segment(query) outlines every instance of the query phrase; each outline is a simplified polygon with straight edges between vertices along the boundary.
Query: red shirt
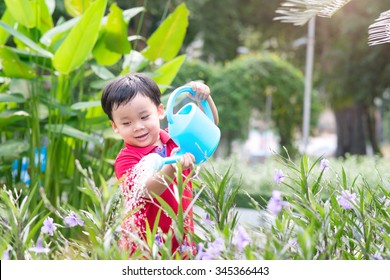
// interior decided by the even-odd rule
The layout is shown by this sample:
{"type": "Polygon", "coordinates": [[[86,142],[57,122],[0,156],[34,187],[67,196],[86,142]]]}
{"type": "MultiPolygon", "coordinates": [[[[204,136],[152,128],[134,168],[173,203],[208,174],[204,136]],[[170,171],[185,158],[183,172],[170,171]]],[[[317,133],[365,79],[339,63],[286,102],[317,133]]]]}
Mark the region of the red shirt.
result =
{"type": "MultiPolygon", "coordinates": [[[[128,218],[123,221],[122,226],[124,233],[120,241],[120,245],[128,249],[134,248],[134,245],[131,241],[128,234],[126,234],[127,231],[132,232],[137,231],[136,234],[142,238],[145,238],[146,220],[152,230],[157,215],[161,205],[155,197],[153,200],[143,199],[137,202],[136,212],[128,218]]],[[[157,146],[136,147],[125,144],[125,148],[120,151],[115,162],[115,171],[117,179],[122,179],[121,189],[125,197],[125,204],[130,201],[132,187],[134,186],[132,171],[135,165],[139,163],[142,158],[150,153],[154,153],[157,146]]],[[[178,202],[175,197],[175,191],[176,185],[171,184],[160,196],[174,211],[177,215],[178,209],[178,202]]],[[[166,131],[160,129],[160,138],[163,144],[166,145],[166,155],[171,155],[172,150],[177,146],[166,131]]],[[[158,225],[162,233],[167,233],[171,227],[172,220],[166,212],[161,210],[160,218],[158,225]]],[[[192,185],[190,179],[188,185],[184,188],[182,201],[183,209],[184,214],[192,201],[192,185]]],[[[191,208],[188,215],[185,219],[185,229],[189,232],[194,232],[194,227],[191,208]]],[[[172,243],[172,253],[180,246],[175,238],[172,243]]],[[[190,174],[191,170],[187,169],[182,172],[183,180],[190,174]]]]}

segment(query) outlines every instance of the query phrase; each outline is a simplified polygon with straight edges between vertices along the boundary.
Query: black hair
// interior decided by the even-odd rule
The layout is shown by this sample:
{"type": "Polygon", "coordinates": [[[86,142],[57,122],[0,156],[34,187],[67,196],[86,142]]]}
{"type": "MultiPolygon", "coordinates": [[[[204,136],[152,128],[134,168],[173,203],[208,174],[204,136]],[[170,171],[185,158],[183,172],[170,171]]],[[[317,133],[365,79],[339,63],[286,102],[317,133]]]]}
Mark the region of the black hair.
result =
{"type": "Polygon", "coordinates": [[[119,77],[113,80],[108,84],[104,88],[101,99],[101,104],[104,111],[108,116],[111,121],[113,121],[112,116],[112,110],[119,107],[120,105],[124,105],[131,101],[137,94],[141,94],[145,96],[150,98],[155,105],[158,106],[161,104],[161,92],[157,84],[150,78],[144,74],[140,73],[135,73],[131,74],[127,74],[119,77]]]}

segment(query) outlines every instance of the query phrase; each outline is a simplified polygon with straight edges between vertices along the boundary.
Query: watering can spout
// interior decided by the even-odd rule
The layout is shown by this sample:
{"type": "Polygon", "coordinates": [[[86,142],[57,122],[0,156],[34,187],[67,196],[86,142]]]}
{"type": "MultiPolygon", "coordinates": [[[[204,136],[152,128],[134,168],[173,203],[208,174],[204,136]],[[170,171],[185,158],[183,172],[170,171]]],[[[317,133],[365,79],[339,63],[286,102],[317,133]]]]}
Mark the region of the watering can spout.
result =
{"type": "Polygon", "coordinates": [[[167,105],[167,116],[169,133],[171,137],[180,148],[179,155],[182,155],[188,152],[194,155],[196,165],[205,161],[214,153],[219,143],[220,137],[220,129],[215,125],[213,115],[210,106],[206,100],[202,101],[201,104],[204,112],[197,106],[193,103],[189,103],[184,106],[175,114],[173,113],[173,109],[176,98],[182,94],[187,93],[196,94],[190,86],[184,86],[176,89],[170,96],[167,105]]]}
{"type": "Polygon", "coordinates": [[[153,173],[160,171],[163,167],[164,165],[168,164],[172,164],[180,161],[181,157],[181,156],[174,155],[176,156],[167,157],[165,158],[156,153],[150,153],[152,154],[148,154],[145,158],[144,161],[147,162],[148,169],[152,170],[153,173]]]}

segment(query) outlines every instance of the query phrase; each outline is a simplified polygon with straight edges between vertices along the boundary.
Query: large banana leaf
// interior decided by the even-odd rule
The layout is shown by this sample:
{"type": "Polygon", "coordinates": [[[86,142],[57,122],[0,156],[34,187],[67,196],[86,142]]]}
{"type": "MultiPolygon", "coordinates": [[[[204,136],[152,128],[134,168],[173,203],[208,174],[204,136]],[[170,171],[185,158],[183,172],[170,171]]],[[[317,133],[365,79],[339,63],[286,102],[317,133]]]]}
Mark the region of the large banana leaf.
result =
{"type": "Polygon", "coordinates": [[[186,32],[188,24],[188,18],[189,12],[184,2],[177,7],[173,13],[169,15],[147,41],[148,47],[143,51],[143,55],[150,60],[154,61],[159,58],[160,58],[166,61],[173,59],[178,53],[182,45],[186,32]]]}
{"type": "Polygon", "coordinates": [[[80,19],[80,17],[76,17],[76,18],[71,19],[59,25],[58,25],[51,29],[46,32],[40,39],[40,43],[41,43],[49,47],[59,40],[68,33],[71,28],[77,24],[80,19]]]}
{"type": "Polygon", "coordinates": [[[91,142],[95,144],[100,146],[101,144],[97,138],[84,132],[72,127],[68,125],[45,125],[47,126],[45,128],[49,131],[54,133],[67,135],[73,138],[78,139],[84,141],[91,142]]]}
{"type": "MultiPolygon", "coordinates": [[[[70,29],[79,21],[81,17],[75,17],[57,26],[56,26],[48,31],[41,37],[40,42],[45,45],[49,47],[50,46],[52,46],[57,42],[61,40],[68,34],[70,29]]],[[[133,8],[123,11],[123,17],[126,22],[129,22],[130,19],[135,16],[139,13],[145,10],[144,9],[143,7],[135,7],[137,8],[133,8]]],[[[106,15],[102,20],[101,25],[105,26],[107,23],[108,18],[106,15]]]]}
{"type": "Polygon", "coordinates": [[[30,116],[27,112],[23,111],[17,111],[7,110],[0,113],[0,128],[3,128],[22,120],[23,120],[29,117],[30,116]]]}
{"type": "Polygon", "coordinates": [[[22,140],[10,140],[0,145],[0,158],[3,157],[7,157],[18,158],[21,153],[27,151],[29,148],[29,144],[22,140]]]}
{"type": "Polygon", "coordinates": [[[0,46],[0,58],[2,66],[2,70],[7,77],[14,78],[21,78],[30,79],[35,77],[35,72],[33,68],[27,64],[21,61],[18,56],[7,47],[3,46],[0,46]]]}
{"type": "Polygon", "coordinates": [[[16,94],[5,94],[1,93],[0,96],[0,103],[3,102],[7,102],[24,103],[26,100],[22,94],[14,93],[16,94]]]}
{"type": "Polygon", "coordinates": [[[42,34],[53,28],[53,22],[49,9],[46,4],[44,0],[38,0],[36,1],[30,3],[32,3],[32,7],[36,12],[37,24],[37,28],[42,34]]]}
{"type": "MultiPolygon", "coordinates": [[[[15,19],[12,16],[8,9],[7,8],[1,18],[1,21],[11,26],[15,23],[15,19]]],[[[2,28],[0,28],[0,45],[4,45],[7,41],[10,35],[7,31],[2,28]]]]}
{"type": "Polygon", "coordinates": [[[76,17],[82,15],[90,6],[93,1],[94,0],[64,0],[64,4],[65,8],[69,15],[76,17]]]}
{"type": "Polygon", "coordinates": [[[127,25],[123,17],[123,12],[115,3],[110,6],[110,13],[108,16],[107,24],[106,25],[104,39],[105,37],[105,44],[110,51],[122,54],[127,54],[130,52],[131,48],[130,44],[127,38],[128,37],[127,30],[127,25]]]}
{"type": "Polygon", "coordinates": [[[158,84],[162,93],[166,92],[165,91],[172,82],[179,70],[185,60],[186,56],[185,55],[181,55],[170,61],[166,63],[154,72],[158,75],[154,77],[152,77],[154,81],[158,84]]]}
{"type": "Polygon", "coordinates": [[[98,37],[100,25],[102,19],[106,8],[107,0],[98,0],[91,5],[71,31],[55,54],[53,60],[53,64],[56,70],[57,70],[63,74],[68,74],[84,63],[94,46],[98,37]]]}
{"type": "Polygon", "coordinates": [[[33,5],[31,1],[27,0],[5,0],[5,4],[15,20],[21,24],[28,28],[32,28],[36,26],[36,16],[34,8],[33,10],[33,5]]]}
{"type": "Polygon", "coordinates": [[[37,44],[29,38],[17,30],[14,29],[3,21],[0,21],[0,27],[4,29],[4,30],[18,39],[22,42],[27,46],[41,55],[48,58],[52,58],[53,54],[44,49],[37,44]]]}
{"type": "Polygon", "coordinates": [[[114,64],[119,61],[122,55],[120,53],[111,51],[112,50],[108,49],[105,43],[105,31],[100,37],[96,43],[94,47],[92,52],[93,56],[99,64],[105,66],[109,66],[114,64]]]}

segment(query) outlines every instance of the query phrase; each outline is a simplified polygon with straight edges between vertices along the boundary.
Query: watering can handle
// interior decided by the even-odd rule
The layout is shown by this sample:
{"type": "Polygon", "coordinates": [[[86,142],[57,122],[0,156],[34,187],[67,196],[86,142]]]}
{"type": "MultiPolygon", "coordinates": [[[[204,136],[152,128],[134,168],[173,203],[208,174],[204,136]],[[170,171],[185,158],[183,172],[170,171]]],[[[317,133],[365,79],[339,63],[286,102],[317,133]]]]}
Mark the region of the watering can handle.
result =
{"type": "MultiPolygon", "coordinates": [[[[196,92],[189,86],[183,86],[178,88],[173,92],[172,92],[168,100],[167,107],[167,117],[168,123],[173,123],[172,114],[173,116],[173,109],[176,98],[180,95],[186,93],[190,93],[195,96],[196,92]]],[[[202,100],[200,103],[202,106],[205,113],[212,122],[214,122],[214,118],[210,107],[207,101],[208,100],[202,100]]]]}

